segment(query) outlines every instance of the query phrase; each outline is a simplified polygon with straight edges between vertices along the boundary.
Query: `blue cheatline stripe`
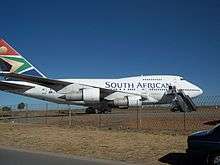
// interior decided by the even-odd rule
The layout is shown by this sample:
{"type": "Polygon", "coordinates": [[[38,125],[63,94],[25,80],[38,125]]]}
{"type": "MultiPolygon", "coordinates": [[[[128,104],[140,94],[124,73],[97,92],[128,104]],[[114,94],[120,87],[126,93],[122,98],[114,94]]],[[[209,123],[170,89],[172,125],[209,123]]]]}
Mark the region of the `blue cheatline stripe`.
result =
{"type": "Polygon", "coordinates": [[[43,75],[39,73],[39,72],[34,69],[27,71],[22,73],[22,74],[34,76],[41,77],[43,77],[43,75]]]}

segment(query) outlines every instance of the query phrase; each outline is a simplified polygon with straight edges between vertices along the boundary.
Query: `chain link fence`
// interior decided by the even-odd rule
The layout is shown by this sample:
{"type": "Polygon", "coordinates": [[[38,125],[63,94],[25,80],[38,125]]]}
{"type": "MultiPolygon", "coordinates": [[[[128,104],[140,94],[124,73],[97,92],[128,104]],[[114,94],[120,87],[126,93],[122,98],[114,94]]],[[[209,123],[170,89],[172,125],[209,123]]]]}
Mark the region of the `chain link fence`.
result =
{"type": "Polygon", "coordinates": [[[207,129],[220,122],[220,96],[202,96],[204,97],[199,97],[193,100],[197,106],[197,111],[188,113],[180,112],[170,112],[170,107],[166,105],[164,106],[150,106],[141,108],[119,109],[113,109],[112,114],[85,114],[85,109],[73,106],[45,103],[47,104],[26,104],[23,109],[18,109],[18,105],[7,105],[5,110],[1,106],[0,115],[0,121],[3,122],[21,123],[40,124],[51,125],[77,127],[89,127],[106,129],[125,130],[131,130],[138,131],[136,130],[147,131],[154,131],[189,132],[198,130],[207,129]]]}

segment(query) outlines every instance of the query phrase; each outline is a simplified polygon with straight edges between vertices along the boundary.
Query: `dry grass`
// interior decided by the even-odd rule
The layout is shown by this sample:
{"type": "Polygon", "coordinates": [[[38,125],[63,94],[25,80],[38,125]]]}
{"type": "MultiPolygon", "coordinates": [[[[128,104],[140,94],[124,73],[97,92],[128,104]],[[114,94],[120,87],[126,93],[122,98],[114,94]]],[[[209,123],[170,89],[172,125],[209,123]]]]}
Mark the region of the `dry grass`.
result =
{"type": "MultiPolygon", "coordinates": [[[[209,123],[219,122],[220,114],[219,109],[200,109],[196,112],[186,114],[185,125],[186,129],[184,129],[183,114],[177,113],[170,113],[169,111],[159,110],[158,111],[154,110],[143,110],[141,116],[141,129],[136,129],[137,127],[136,110],[127,111],[127,110],[114,111],[113,114],[91,115],[73,113],[71,118],[72,128],[68,128],[69,121],[69,117],[64,114],[56,111],[40,112],[17,112],[12,112],[11,117],[28,116],[31,118],[19,118],[10,120],[2,116],[3,122],[10,122],[6,124],[0,124],[0,145],[9,146],[20,148],[42,151],[57,152],[95,158],[99,158],[117,160],[140,163],[153,164],[159,164],[158,159],[171,152],[185,152],[186,146],[186,139],[188,134],[195,130],[200,130],[212,127],[209,123]],[[27,123],[25,124],[10,124],[11,120],[21,123],[27,123]]],[[[64,111],[67,115],[68,115],[68,111],[64,111]]]]}
{"type": "Polygon", "coordinates": [[[94,128],[63,128],[55,126],[36,125],[32,124],[28,125],[22,124],[5,124],[1,123],[0,126],[0,145],[11,146],[19,148],[43,151],[48,151],[69,154],[94,158],[98,158],[118,160],[126,161],[130,162],[154,164],[159,164],[158,159],[163,156],[171,152],[184,152],[186,145],[186,135],[179,135],[164,133],[155,133],[157,134],[142,132],[131,132],[108,130],[101,130],[94,128]]]}

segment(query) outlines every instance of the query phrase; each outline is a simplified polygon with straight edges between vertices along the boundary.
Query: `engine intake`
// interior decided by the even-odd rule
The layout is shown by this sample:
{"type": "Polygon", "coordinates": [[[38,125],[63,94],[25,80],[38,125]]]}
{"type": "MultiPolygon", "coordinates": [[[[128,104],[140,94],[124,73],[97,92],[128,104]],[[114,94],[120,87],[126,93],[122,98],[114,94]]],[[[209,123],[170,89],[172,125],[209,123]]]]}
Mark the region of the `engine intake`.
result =
{"type": "Polygon", "coordinates": [[[99,102],[100,100],[100,89],[98,88],[86,88],[88,89],[83,89],[78,91],[69,93],[62,96],[60,98],[70,101],[78,101],[93,102],[99,102]]]}

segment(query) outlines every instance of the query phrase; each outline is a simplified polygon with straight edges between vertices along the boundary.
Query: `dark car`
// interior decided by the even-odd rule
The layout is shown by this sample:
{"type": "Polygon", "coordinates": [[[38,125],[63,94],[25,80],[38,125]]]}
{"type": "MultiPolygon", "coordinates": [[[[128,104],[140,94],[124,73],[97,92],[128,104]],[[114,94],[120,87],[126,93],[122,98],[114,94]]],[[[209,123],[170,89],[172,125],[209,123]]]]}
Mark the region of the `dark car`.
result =
{"type": "Polygon", "coordinates": [[[220,165],[220,124],[216,125],[216,126],[209,130],[201,131],[194,133],[189,136],[187,141],[188,145],[187,153],[189,156],[190,157],[195,160],[202,160],[207,164],[216,165],[220,165]]]}

